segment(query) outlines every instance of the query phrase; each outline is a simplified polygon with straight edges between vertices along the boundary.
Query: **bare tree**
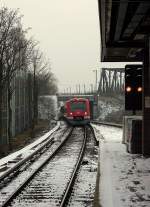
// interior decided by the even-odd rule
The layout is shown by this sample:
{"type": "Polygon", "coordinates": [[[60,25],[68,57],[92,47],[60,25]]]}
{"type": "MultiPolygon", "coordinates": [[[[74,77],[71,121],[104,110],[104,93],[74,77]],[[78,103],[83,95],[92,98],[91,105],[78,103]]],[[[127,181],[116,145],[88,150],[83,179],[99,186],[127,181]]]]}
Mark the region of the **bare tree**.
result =
{"type": "Polygon", "coordinates": [[[45,69],[41,67],[41,64],[42,54],[39,49],[35,46],[34,48],[33,46],[33,49],[31,53],[31,57],[30,70],[32,74],[33,78],[33,105],[32,103],[33,109],[33,117],[29,117],[32,118],[32,123],[31,127],[32,131],[34,130],[35,126],[36,123],[37,125],[38,113],[38,88],[36,77],[37,73],[45,69]]]}
{"type": "Polygon", "coordinates": [[[12,84],[12,79],[15,78],[17,72],[18,73],[20,71],[27,70],[28,66],[28,60],[29,50],[31,43],[31,41],[26,39],[25,36],[25,34],[26,32],[22,30],[21,25],[20,26],[20,27],[13,28],[10,33],[9,35],[10,35],[8,40],[7,42],[7,46],[5,50],[5,61],[6,73],[5,75],[7,92],[8,110],[8,138],[11,138],[11,128],[12,116],[12,112],[10,104],[12,97],[13,91],[14,93],[15,88],[12,84]]]}
{"type": "Polygon", "coordinates": [[[29,107],[33,108],[33,120],[32,127],[33,129],[36,122],[37,122],[38,112],[37,106],[38,104],[38,85],[40,93],[45,90],[45,94],[51,94],[57,92],[56,80],[53,74],[52,74],[50,65],[49,61],[45,60],[43,55],[37,47],[37,42],[32,39],[25,38],[28,31],[28,29],[24,31],[22,26],[21,21],[22,16],[20,15],[18,10],[11,10],[5,7],[0,9],[0,139],[2,136],[2,100],[4,95],[7,89],[8,115],[9,113],[8,120],[8,137],[11,137],[12,112],[10,102],[11,104],[12,95],[15,89],[14,85],[12,84],[12,80],[16,77],[18,72],[28,70],[31,72],[30,79],[34,79],[29,81],[33,86],[33,104],[29,104],[29,107]]]}
{"type": "Polygon", "coordinates": [[[1,132],[2,126],[1,118],[2,112],[2,102],[3,90],[6,86],[7,78],[8,72],[7,74],[6,61],[6,53],[5,53],[8,46],[8,41],[10,37],[10,34],[12,30],[20,21],[21,16],[18,16],[18,12],[17,10],[13,11],[10,11],[6,8],[4,7],[0,9],[0,136],[1,138],[2,130],[1,132]]]}
{"type": "MultiPolygon", "coordinates": [[[[27,70],[30,60],[30,54],[32,50],[34,44],[32,40],[33,39],[28,39],[26,38],[26,34],[28,30],[23,30],[22,28],[21,19],[21,15],[19,15],[19,11],[17,10],[8,10],[10,9],[4,7],[0,9],[0,129],[2,129],[2,122],[1,124],[2,118],[2,98],[7,89],[7,91],[8,111],[8,138],[12,137],[11,136],[11,123],[12,115],[10,103],[12,95],[12,94],[15,89],[12,84],[12,79],[16,76],[17,72],[23,70],[27,70]]],[[[0,138],[2,134],[0,130],[0,138]]]]}
{"type": "Polygon", "coordinates": [[[53,94],[57,92],[56,79],[55,80],[53,73],[52,75],[51,68],[50,61],[49,61],[45,59],[43,53],[39,51],[41,50],[39,48],[35,47],[32,54],[32,65],[33,81],[34,97],[33,106],[34,110],[33,127],[34,129],[34,125],[37,123],[38,115],[38,96],[41,95],[48,95],[53,94]]]}
{"type": "Polygon", "coordinates": [[[57,85],[57,81],[53,73],[49,70],[48,70],[44,72],[38,76],[38,82],[39,88],[38,86],[39,90],[39,95],[54,95],[56,94],[58,90],[57,85]]]}
{"type": "Polygon", "coordinates": [[[35,55],[33,59],[34,65],[34,70],[36,67],[36,73],[35,75],[37,80],[38,86],[38,94],[41,95],[52,95],[56,94],[58,90],[57,85],[57,81],[54,75],[51,70],[51,65],[49,60],[45,59],[43,53],[41,53],[39,49],[37,51],[36,49],[35,55]]]}

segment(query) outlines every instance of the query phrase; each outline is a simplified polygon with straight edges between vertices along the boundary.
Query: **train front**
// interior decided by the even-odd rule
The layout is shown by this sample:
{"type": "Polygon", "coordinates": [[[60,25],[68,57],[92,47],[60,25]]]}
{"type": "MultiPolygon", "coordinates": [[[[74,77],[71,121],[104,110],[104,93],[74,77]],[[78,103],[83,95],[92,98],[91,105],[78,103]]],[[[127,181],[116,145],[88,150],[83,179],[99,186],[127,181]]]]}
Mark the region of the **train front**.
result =
{"type": "Polygon", "coordinates": [[[84,125],[88,124],[90,121],[90,109],[89,100],[87,99],[79,98],[75,98],[73,99],[72,99],[66,102],[67,119],[68,123],[75,126],[84,125]]]}

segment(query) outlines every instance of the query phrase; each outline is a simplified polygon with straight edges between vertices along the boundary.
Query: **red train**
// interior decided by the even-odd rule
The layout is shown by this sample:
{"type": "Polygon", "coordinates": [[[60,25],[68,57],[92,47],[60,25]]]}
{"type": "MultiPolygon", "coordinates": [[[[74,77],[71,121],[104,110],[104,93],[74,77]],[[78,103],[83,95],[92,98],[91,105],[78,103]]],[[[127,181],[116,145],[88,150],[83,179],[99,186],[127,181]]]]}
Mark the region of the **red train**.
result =
{"type": "Polygon", "coordinates": [[[75,98],[68,100],[65,104],[65,113],[64,115],[68,123],[75,126],[78,125],[85,125],[89,123],[90,121],[90,104],[88,99],[82,98],[75,98]]]}

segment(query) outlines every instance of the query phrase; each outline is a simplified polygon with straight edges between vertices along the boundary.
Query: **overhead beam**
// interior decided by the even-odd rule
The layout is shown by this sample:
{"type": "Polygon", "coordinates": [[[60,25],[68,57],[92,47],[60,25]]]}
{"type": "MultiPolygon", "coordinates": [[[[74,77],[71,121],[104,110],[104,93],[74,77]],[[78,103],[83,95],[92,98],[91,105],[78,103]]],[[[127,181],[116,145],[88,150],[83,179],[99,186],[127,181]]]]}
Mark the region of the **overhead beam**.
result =
{"type": "Polygon", "coordinates": [[[142,26],[138,29],[137,34],[145,34],[150,33],[150,25],[149,27],[147,26],[142,26]]]}
{"type": "Polygon", "coordinates": [[[122,41],[114,42],[116,41],[112,42],[108,42],[106,46],[106,47],[113,48],[144,48],[144,41],[142,40],[136,40],[132,41],[122,41]]]}
{"type": "Polygon", "coordinates": [[[118,19],[116,27],[115,35],[114,40],[117,41],[121,38],[120,37],[122,30],[126,15],[128,4],[128,0],[126,0],[126,3],[124,0],[120,0],[120,3],[118,15],[118,19]]]}
{"type": "Polygon", "coordinates": [[[123,36],[124,38],[129,37],[132,35],[139,25],[142,20],[144,16],[148,11],[150,8],[150,3],[148,2],[146,3],[141,3],[137,9],[136,13],[135,14],[130,22],[128,26],[125,30],[123,36]]]}
{"type": "Polygon", "coordinates": [[[106,38],[105,33],[106,28],[105,27],[105,20],[106,22],[105,17],[105,11],[106,13],[105,8],[105,0],[103,1],[99,0],[98,3],[99,11],[99,15],[100,27],[101,39],[101,43],[102,47],[105,47],[106,38]]]}
{"type": "Polygon", "coordinates": [[[101,68],[108,71],[112,71],[123,72],[123,74],[125,69],[123,68],[101,68]]]}
{"type": "Polygon", "coordinates": [[[105,21],[107,21],[106,28],[106,43],[109,39],[111,30],[110,32],[110,29],[111,25],[112,11],[112,0],[106,0],[106,11],[107,9],[106,17],[105,21]]]}

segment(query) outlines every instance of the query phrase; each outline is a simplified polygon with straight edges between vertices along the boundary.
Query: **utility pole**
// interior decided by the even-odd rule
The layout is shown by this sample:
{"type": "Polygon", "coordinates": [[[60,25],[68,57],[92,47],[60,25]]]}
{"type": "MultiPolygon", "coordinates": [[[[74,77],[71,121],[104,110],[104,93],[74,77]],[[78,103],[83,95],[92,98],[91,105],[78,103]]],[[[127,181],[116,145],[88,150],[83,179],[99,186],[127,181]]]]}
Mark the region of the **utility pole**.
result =
{"type": "Polygon", "coordinates": [[[79,95],[80,93],[80,83],[79,85],[79,95]]]}
{"type": "Polygon", "coordinates": [[[86,94],[85,84],[83,85],[84,89],[84,94],[86,94]]]}
{"type": "Polygon", "coordinates": [[[78,85],[76,85],[76,94],[78,94],[78,85]]]}
{"type": "Polygon", "coordinates": [[[89,84],[91,85],[91,93],[93,93],[93,84],[89,84]]]}
{"type": "Polygon", "coordinates": [[[93,73],[94,71],[96,75],[95,78],[95,94],[97,90],[97,70],[93,70],[93,73]]]}

